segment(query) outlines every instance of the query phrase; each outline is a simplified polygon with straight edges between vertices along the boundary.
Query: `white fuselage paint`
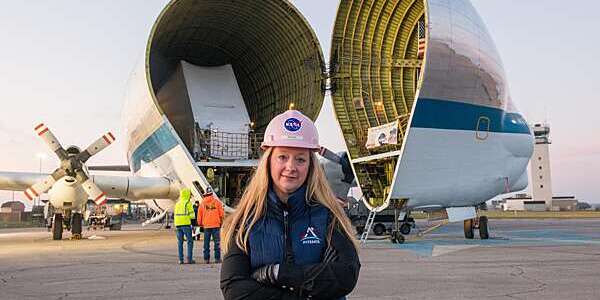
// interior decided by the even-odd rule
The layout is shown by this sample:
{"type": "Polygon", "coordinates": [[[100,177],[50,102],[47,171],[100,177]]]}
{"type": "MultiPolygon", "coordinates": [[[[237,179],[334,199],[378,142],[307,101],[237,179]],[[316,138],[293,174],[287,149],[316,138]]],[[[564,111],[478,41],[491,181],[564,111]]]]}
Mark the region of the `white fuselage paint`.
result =
{"type": "Polygon", "coordinates": [[[455,207],[477,205],[500,194],[525,188],[523,178],[532,150],[532,136],[527,134],[501,133],[490,132],[485,140],[477,139],[475,131],[452,130],[421,128],[411,128],[403,153],[397,168],[390,198],[401,199],[409,199],[407,209],[424,206],[455,207]]]}
{"type": "MultiPolygon", "coordinates": [[[[139,171],[135,173],[136,176],[147,177],[155,177],[157,176],[166,177],[176,182],[180,182],[179,178],[175,172],[174,167],[174,163],[177,158],[176,152],[181,151],[181,146],[177,146],[159,157],[147,163],[143,163],[139,171]]],[[[172,211],[175,203],[175,199],[149,199],[144,201],[148,207],[155,211],[172,211]]]]}

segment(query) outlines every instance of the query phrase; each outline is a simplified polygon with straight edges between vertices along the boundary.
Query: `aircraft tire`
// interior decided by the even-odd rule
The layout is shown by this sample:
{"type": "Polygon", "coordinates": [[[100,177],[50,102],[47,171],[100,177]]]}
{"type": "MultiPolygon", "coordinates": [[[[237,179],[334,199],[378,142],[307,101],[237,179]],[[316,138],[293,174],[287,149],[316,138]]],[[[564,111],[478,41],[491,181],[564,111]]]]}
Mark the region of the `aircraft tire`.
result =
{"type": "Polygon", "coordinates": [[[63,218],[62,214],[54,214],[52,225],[53,240],[61,240],[62,238],[63,224],[63,218]]]}
{"type": "Polygon", "coordinates": [[[397,241],[399,244],[403,244],[405,241],[405,237],[401,235],[400,234],[398,238],[397,236],[397,241]]]}
{"type": "Polygon", "coordinates": [[[481,216],[479,219],[479,234],[481,239],[489,239],[488,222],[488,220],[487,216],[481,216]]]}
{"type": "Polygon", "coordinates": [[[402,244],[405,242],[405,237],[398,231],[396,231],[392,233],[393,238],[395,241],[395,243],[402,244]]]}
{"type": "Polygon", "coordinates": [[[406,235],[410,234],[411,229],[412,227],[410,223],[403,223],[400,227],[400,233],[404,234],[402,235],[406,235]]]}
{"type": "Polygon", "coordinates": [[[466,239],[473,239],[474,237],[474,232],[473,219],[467,219],[469,220],[464,220],[464,234],[466,239]]]}
{"type": "Polygon", "coordinates": [[[376,236],[380,236],[384,234],[386,229],[384,225],[380,223],[377,223],[373,228],[373,232],[376,236]]]}
{"type": "Polygon", "coordinates": [[[80,213],[73,213],[71,219],[72,223],[71,227],[71,231],[73,235],[77,235],[75,234],[81,235],[82,231],[82,214],[80,213]]]}

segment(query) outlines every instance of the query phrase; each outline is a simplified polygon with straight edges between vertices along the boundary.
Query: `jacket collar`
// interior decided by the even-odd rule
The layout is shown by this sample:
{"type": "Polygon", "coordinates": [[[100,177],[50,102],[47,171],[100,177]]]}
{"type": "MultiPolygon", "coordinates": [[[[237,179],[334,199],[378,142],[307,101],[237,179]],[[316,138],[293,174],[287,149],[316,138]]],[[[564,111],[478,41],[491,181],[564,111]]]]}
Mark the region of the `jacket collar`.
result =
{"type": "MultiPolygon", "coordinates": [[[[304,213],[307,207],[306,198],[306,194],[307,188],[305,183],[300,188],[289,195],[287,203],[287,209],[289,213],[295,215],[304,213]]],[[[267,196],[269,200],[269,204],[274,204],[278,208],[284,209],[286,206],[279,198],[273,188],[272,182],[269,186],[269,188],[267,196]]]]}

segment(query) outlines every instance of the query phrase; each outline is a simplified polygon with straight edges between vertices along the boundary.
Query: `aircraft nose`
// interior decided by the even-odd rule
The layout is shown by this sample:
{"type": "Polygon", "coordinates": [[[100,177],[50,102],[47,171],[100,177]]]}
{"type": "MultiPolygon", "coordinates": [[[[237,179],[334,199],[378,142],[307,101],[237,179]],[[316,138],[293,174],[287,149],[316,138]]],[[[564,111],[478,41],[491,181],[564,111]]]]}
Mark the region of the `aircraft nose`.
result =
{"type": "Polygon", "coordinates": [[[533,136],[529,134],[521,134],[511,138],[515,141],[505,143],[505,148],[511,153],[513,157],[518,158],[525,158],[529,159],[533,153],[533,136]]]}
{"type": "Polygon", "coordinates": [[[529,159],[533,153],[534,138],[532,134],[532,131],[524,118],[519,113],[509,113],[504,116],[503,124],[504,130],[508,133],[507,138],[503,139],[503,143],[506,150],[516,158],[525,158],[529,159]]]}

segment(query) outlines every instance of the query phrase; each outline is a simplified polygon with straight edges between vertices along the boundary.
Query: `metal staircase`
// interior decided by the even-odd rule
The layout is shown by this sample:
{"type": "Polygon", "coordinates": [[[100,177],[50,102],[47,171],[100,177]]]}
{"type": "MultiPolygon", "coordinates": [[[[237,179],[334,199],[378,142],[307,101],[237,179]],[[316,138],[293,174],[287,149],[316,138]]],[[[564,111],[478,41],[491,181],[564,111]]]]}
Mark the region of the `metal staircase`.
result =
{"type": "Polygon", "coordinates": [[[371,210],[368,216],[363,233],[361,234],[360,243],[362,245],[364,245],[368,237],[368,235],[371,230],[376,215],[376,211],[375,210],[371,210]]]}

